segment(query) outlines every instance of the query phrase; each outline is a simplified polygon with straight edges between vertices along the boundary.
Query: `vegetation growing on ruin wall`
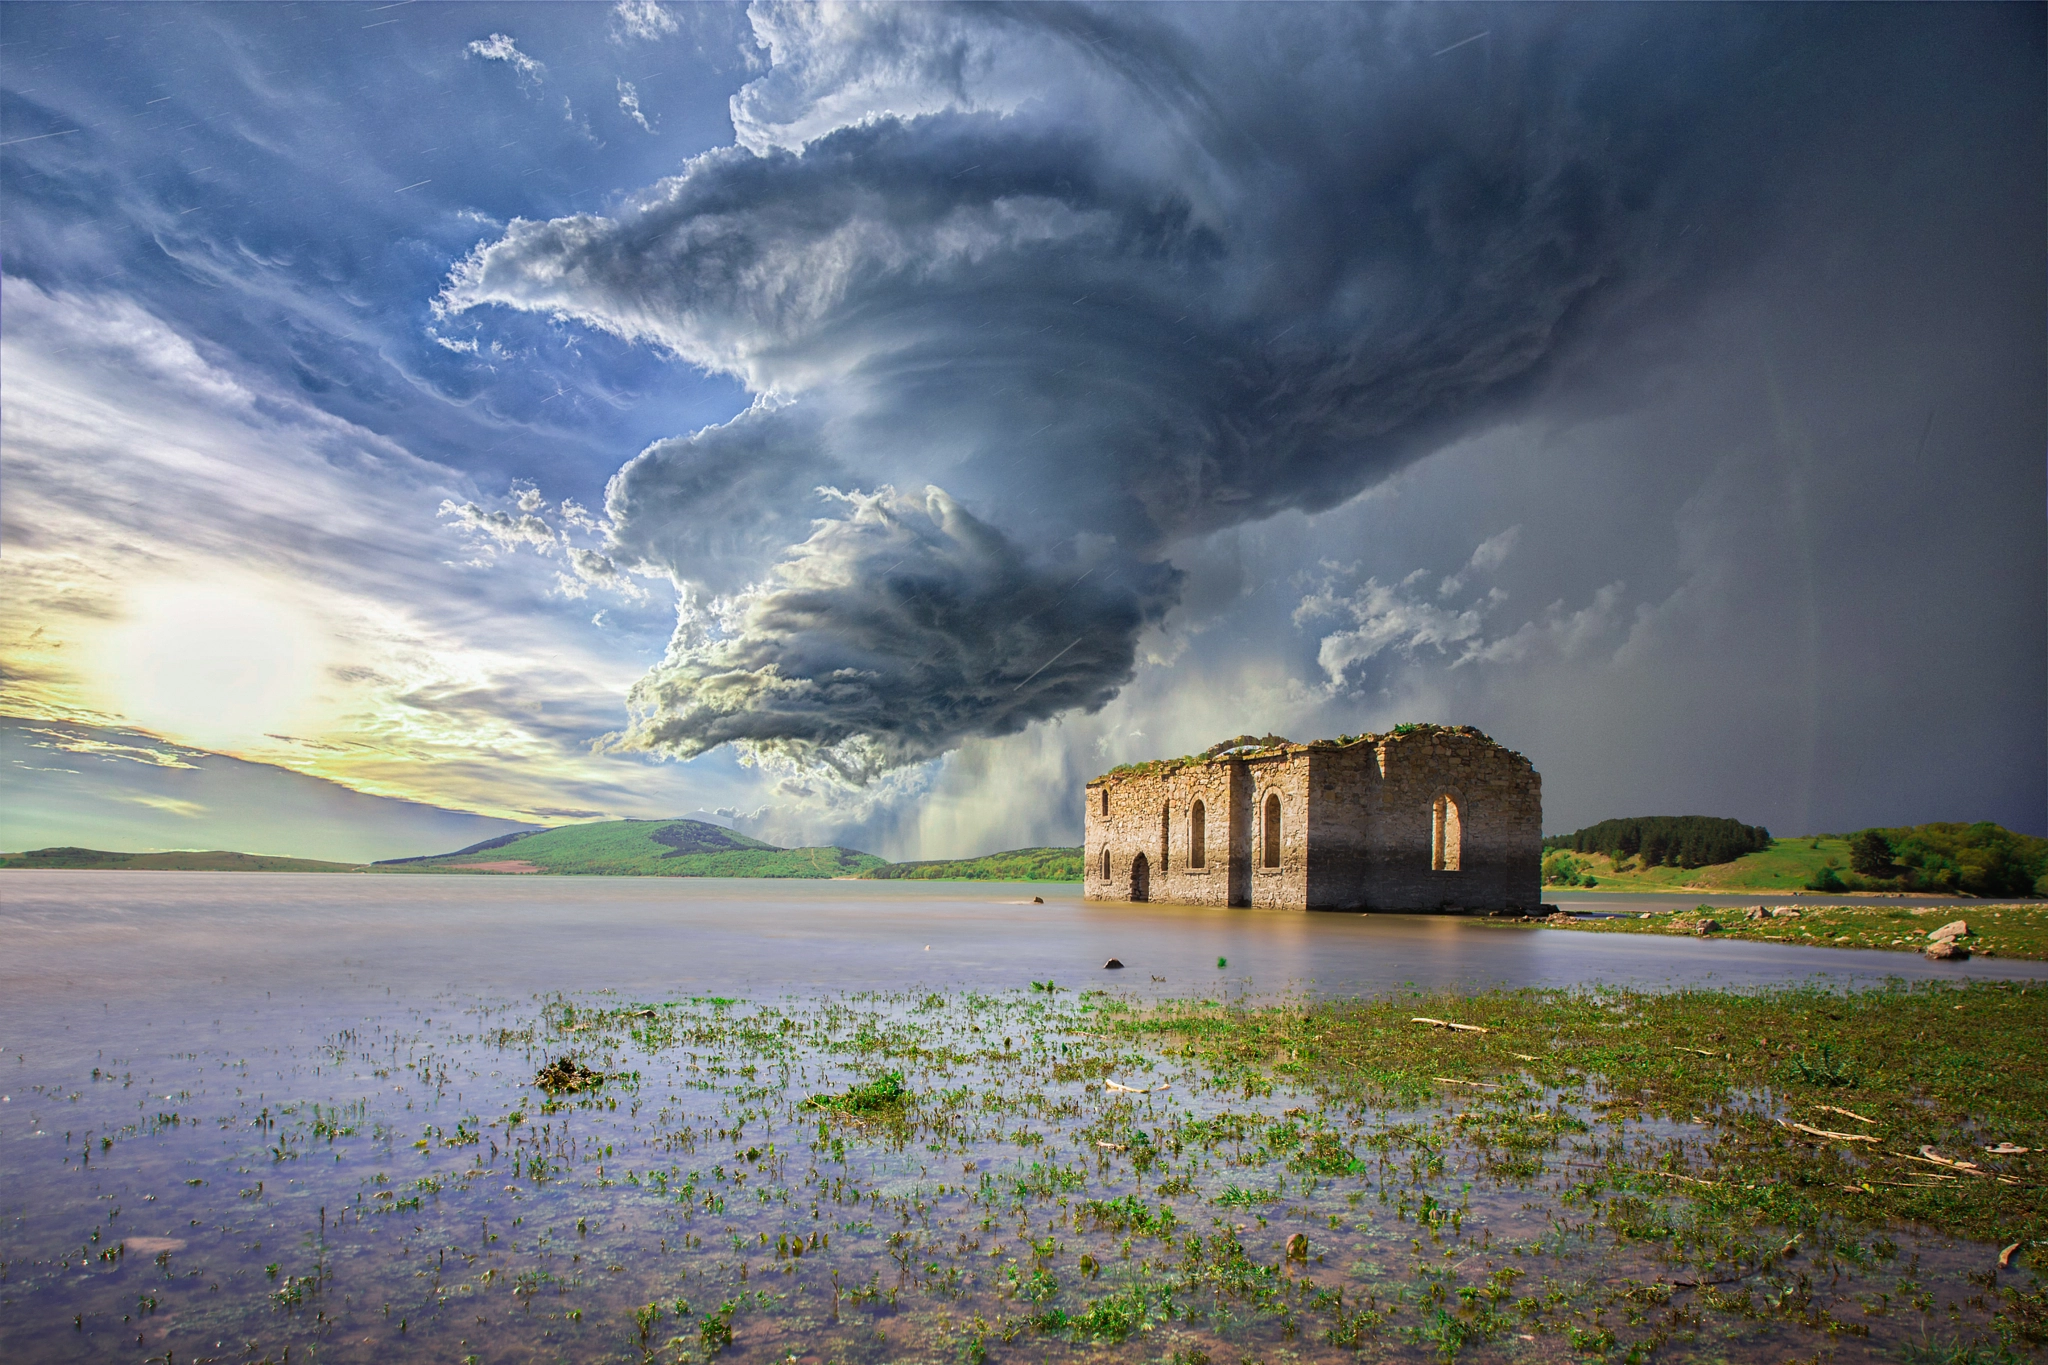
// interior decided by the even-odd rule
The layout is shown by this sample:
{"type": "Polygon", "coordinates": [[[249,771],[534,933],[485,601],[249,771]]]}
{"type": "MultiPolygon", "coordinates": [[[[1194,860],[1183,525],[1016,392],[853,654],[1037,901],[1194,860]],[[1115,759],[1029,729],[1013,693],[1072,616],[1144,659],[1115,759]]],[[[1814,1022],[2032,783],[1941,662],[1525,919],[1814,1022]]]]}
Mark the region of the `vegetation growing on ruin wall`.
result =
{"type": "Polygon", "coordinates": [[[1255,735],[1243,734],[1213,744],[1199,753],[1118,765],[1105,774],[1110,778],[1161,775],[1204,764],[1225,756],[1235,759],[1251,759],[1295,749],[1335,749],[1417,734],[1441,733],[1493,742],[1484,733],[1471,726],[1411,722],[1397,725],[1383,733],[1344,734],[1331,739],[1321,739],[1297,743],[1277,734],[1255,735]]]}

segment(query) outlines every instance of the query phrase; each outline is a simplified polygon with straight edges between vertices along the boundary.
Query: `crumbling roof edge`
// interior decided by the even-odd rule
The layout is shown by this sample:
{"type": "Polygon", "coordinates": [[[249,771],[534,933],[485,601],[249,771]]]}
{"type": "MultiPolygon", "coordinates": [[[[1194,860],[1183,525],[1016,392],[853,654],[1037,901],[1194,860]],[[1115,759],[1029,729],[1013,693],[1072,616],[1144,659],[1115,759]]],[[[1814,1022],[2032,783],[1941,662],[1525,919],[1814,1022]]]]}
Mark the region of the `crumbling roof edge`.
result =
{"type": "Polygon", "coordinates": [[[1339,751],[1443,733],[1483,741],[1526,761],[1526,757],[1506,747],[1475,727],[1467,725],[1443,725],[1425,722],[1400,724],[1387,731],[1300,742],[1287,741],[1257,750],[1247,744],[1216,753],[1195,754],[1119,765],[1083,784],[1088,789],[1108,782],[1230,762],[1262,762],[1287,758],[1297,753],[1316,751],[1339,751]]]}

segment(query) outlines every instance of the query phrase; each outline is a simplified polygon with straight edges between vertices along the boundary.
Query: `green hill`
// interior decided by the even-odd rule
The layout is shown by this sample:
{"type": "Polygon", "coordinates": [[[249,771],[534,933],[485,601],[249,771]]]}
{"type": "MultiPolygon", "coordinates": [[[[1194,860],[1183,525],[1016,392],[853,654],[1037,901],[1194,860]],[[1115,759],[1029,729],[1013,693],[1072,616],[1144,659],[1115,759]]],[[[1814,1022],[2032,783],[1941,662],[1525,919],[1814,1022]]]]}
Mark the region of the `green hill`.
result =
{"type": "Polygon", "coordinates": [[[1727,861],[1691,868],[1667,865],[1644,866],[1640,857],[1551,847],[1544,855],[1544,886],[1620,892],[1895,892],[1899,891],[1988,896],[2048,895],[2048,840],[2015,834],[1987,821],[1975,825],[1937,824],[1862,832],[1858,836],[1825,835],[1771,840],[1767,848],[1727,861]],[[1891,852],[1891,862],[1881,870],[1871,867],[1872,849],[1891,852]],[[1863,871],[1858,871],[1857,841],[1864,842],[1863,871]],[[1872,833],[1882,837],[1883,844],[1871,844],[1872,833]]]}
{"type": "Polygon", "coordinates": [[[1700,816],[1610,819],[1565,836],[1546,837],[1542,843],[1546,851],[1562,849],[1580,853],[1599,853],[1617,861],[1635,860],[1645,867],[1666,865],[1689,869],[1726,862],[1771,847],[1770,833],[1762,827],[1745,825],[1732,819],[1700,816]]]}
{"type": "Polygon", "coordinates": [[[355,872],[363,869],[355,864],[225,851],[181,851],[154,853],[124,853],[73,847],[53,847],[18,853],[0,853],[0,868],[215,871],[326,872],[355,872]]]}
{"type": "Polygon", "coordinates": [[[1007,851],[970,859],[922,861],[888,864],[871,869],[861,875],[873,879],[1074,882],[1083,881],[1082,852],[1081,847],[1037,847],[1007,851]]]}
{"type": "Polygon", "coordinates": [[[882,865],[884,860],[861,851],[833,846],[784,849],[704,821],[680,820],[622,820],[516,833],[447,854],[377,863],[378,871],[401,873],[485,874],[533,872],[565,875],[804,878],[850,877],[882,865]]]}

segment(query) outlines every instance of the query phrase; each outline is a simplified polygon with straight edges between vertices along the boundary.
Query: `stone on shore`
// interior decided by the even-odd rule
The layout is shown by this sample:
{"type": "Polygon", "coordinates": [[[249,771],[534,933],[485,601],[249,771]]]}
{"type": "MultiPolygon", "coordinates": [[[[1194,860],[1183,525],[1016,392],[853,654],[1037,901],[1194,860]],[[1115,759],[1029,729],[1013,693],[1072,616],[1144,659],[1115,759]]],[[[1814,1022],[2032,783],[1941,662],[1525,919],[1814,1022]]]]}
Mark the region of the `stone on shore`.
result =
{"type": "Polygon", "coordinates": [[[1926,957],[1933,960],[1967,960],[1970,956],[1969,950],[1953,938],[1947,938],[1930,943],[1924,951],[1926,957]]]}
{"type": "Polygon", "coordinates": [[[1967,921],[1959,919],[1943,925],[1929,932],[1927,936],[1930,941],[1937,942],[1972,936],[1967,921]]]}

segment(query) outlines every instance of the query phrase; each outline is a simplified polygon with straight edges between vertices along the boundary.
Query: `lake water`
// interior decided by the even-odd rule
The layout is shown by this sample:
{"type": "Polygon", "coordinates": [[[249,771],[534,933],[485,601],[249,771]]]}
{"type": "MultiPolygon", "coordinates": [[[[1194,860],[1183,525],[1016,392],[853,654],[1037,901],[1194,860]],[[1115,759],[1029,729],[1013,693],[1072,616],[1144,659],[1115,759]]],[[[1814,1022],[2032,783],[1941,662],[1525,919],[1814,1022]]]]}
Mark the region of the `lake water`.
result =
{"type": "MultiPolygon", "coordinates": [[[[1570,932],[1430,917],[1289,914],[1082,903],[1074,886],[168,873],[0,873],[0,1213],[8,1230],[0,1283],[0,1359],[204,1359],[567,1359],[950,1359],[994,1348],[964,1327],[1004,1304],[1083,1305],[1113,1272],[1053,1273],[1084,1244],[1079,1224],[1045,1223],[1037,1179],[1091,1181],[1104,1195],[1145,1189],[1145,1169],[1061,1167],[1103,1123],[1202,1123],[1192,1096],[1125,1098],[1057,1070],[1088,1047],[1085,1020],[1029,983],[1150,996],[1253,998],[1459,986],[1765,987],[1776,983],[2048,978],[2048,964],[1570,932]],[[979,1127],[931,1111],[890,1137],[834,1132],[787,1101],[874,1074],[854,1061],[906,1055],[914,1086],[954,1085],[979,1127]],[[536,1109],[535,1065],[567,1050],[636,1078],[589,1097],[536,1109]],[[1005,1097],[1012,1037],[1044,1049],[1045,1085],[1005,1097]],[[811,1260],[770,1250],[819,1234],[811,1260]],[[914,1226],[924,1261],[901,1253],[914,1226]]],[[[1357,1269],[1401,1250],[1358,1223],[1330,1251],[1357,1269]]],[[[1293,1328],[1226,1316],[1213,1341],[1289,1342],[1293,1328]]],[[[1528,1216],[1521,1194],[1489,1198],[1464,1183],[1497,1235],[1528,1216]]],[[[1335,1230],[1347,1209],[1309,1189],[1289,1214],[1335,1230]]],[[[1187,1188],[1208,1209],[1233,1188],[1205,1166],[1187,1188]]],[[[1169,1061],[1136,1055],[1093,1062],[1139,1074],[1169,1061]]],[[[1068,1338],[1039,1336],[1014,1349],[1039,1360],[1068,1338]]]]}

